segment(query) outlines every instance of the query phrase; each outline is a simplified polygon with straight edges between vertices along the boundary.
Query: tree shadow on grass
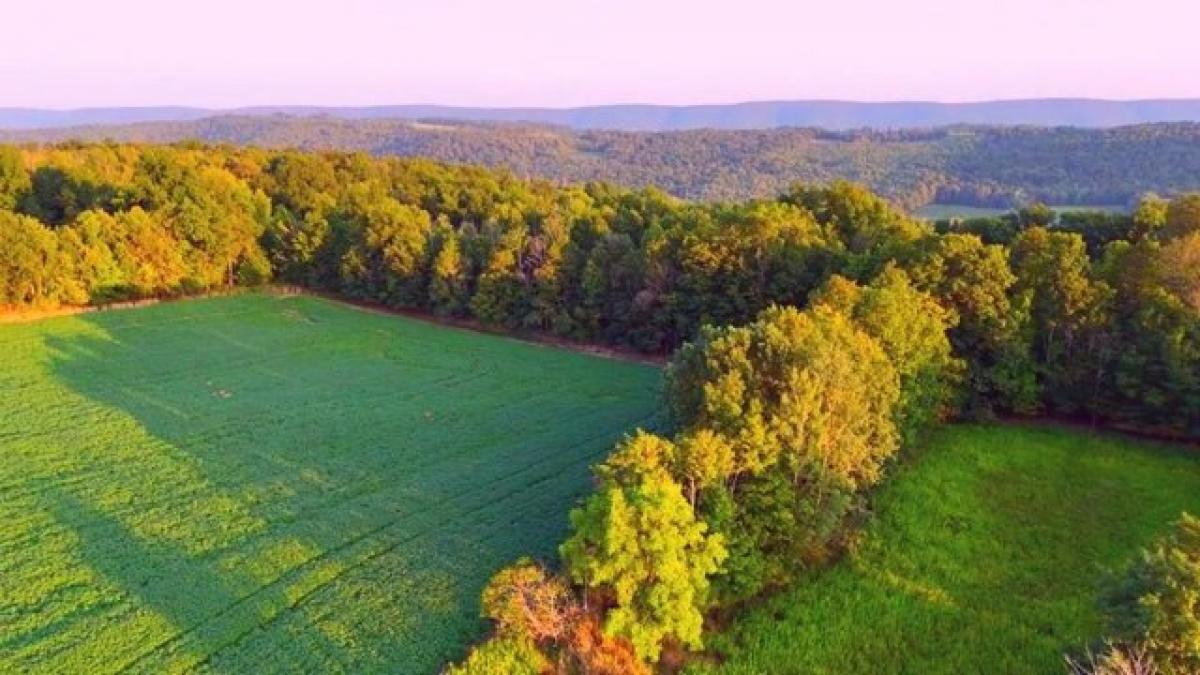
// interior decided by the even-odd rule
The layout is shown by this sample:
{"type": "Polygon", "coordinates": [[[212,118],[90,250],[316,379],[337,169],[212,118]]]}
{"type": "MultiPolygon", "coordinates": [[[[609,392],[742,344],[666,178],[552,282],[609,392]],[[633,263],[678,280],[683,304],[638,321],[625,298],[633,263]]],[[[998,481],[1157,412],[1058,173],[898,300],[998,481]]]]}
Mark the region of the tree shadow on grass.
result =
{"type": "MultiPolygon", "coordinates": [[[[74,662],[93,671],[117,671],[164,672],[212,665],[208,660],[226,646],[255,630],[261,622],[275,617],[290,603],[284,588],[254,589],[240,575],[218,568],[212,559],[198,558],[182,553],[169,543],[150,541],[130,530],[121,519],[59,487],[48,485],[40,490],[39,501],[56,522],[71,533],[78,562],[87,566],[96,577],[92,583],[115,586],[115,592],[123,596],[130,611],[121,613],[116,623],[105,627],[99,644],[86,646],[96,652],[74,662]]],[[[288,647],[294,657],[313,663],[337,662],[340,647],[317,631],[288,647]]]]}

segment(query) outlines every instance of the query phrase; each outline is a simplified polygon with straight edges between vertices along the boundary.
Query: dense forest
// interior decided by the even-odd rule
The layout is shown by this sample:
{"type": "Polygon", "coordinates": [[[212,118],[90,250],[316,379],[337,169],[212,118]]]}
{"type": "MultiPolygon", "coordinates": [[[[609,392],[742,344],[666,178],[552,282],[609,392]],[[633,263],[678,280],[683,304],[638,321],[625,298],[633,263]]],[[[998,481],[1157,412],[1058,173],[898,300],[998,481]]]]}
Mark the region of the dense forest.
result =
{"type": "Polygon", "coordinates": [[[165,142],[188,140],[311,150],[363,151],[377,156],[394,155],[506,168],[521,177],[546,179],[561,183],[601,181],[635,187],[656,186],[677,197],[702,200],[772,198],[794,182],[823,183],[842,178],[861,183],[905,209],[936,202],[995,207],[1019,207],[1035,201],[1064,205],[1095,204],[1130,206],[1142,192],[1170,195],[1200,188],[1200,125],[1189,123],[1143,125],[1103,129],[968,126],[900,131],[825,131],[809,128],[728,131],[702,130],[668,132],[574,131],[562,127],[384,119],[350,120],[327,117],[229,116],[190,121],[0,132],[0,141],[105,140],[165,142]]]}
{"type": "MultiPolygon", "coordinates": [[[[72,145],[0,149],[0,305],[18,308],[171,296],[276,280],[395,307],[673,356],[666,372],[671,428],[662,435],[633,433],[597,469],[597,491],[571,515],[572,535],[561,547],[561,571],[524,560],[500,572],[483,594],[484,611],[496,624],[496,638],[475,650],[463,667],[468,672],[642,672],[661,659],[701,647],[705,615],[766,593],[851,546],[855,524],[866,516],[865,496],[901,448],[946,417],[1009,414],[1065,416],[1177,437],[1200,437],[1200,194],[1141,198],[1129,217],[1081,217],[1062,223],[1045,207],[1028,207],[1010,218],[933,225],[912,219],[872,192],[852,183],[789,186],[774,197],[735,202],[684,202],[655,189],[626,189],[603,183],[562,186],[493,170],[408,159],[195,145],[72,145]]],[[[1134,640],[1148,630],[1133,618],[1122,627],[1134,640]]]]}

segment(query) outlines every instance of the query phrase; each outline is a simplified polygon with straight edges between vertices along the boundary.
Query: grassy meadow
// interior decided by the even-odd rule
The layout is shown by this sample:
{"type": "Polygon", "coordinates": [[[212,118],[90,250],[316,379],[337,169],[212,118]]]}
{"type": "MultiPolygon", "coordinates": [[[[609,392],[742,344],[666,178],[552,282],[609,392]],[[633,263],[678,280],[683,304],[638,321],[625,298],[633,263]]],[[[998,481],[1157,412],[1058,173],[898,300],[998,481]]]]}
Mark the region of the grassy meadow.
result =
{"type": "Polygon", "coordinates": [[[523,553],[549,557],[565,533],[567,508],[589,487],[589,468],[628,430],[657,421],[660,372],[654,368],[361,311],[314,298],[250,294],[72,316],[0,328],[0,672],[432,672],[482,634],[478,593],[493,571],[523,553]]]}
{"type": "MultiPolygon", "coordinates": [[[[983,207],[955,204],[932,203],[918,208],[914,213],[916,217],[932,220],[959,218],[979,218],[1001,216],[1014,210],[1010,208],[1003,208],[983,207]]],[[[1125,207],[1114,205],[1082,205],[1052,205],[1051,209],[1058,213],[1077,212],[1097,212],[1118,213],[1127,212],[1125,207]]]]}
{"type": "Polygon", "coordinates": [[[695,670],[731,673],[1063,673],[1062,652],[1080,648],[1100,635],[1101,623],[1094,598],[1107,570],[1119,566],[1185,510],[1200,512],[1200,458],[1189,451],[1063,428],[1012,426],[954,426],[938,431],[930,443],[901,460],[874,500],[875,516],[851,559],[816,574],[741,616],[727,632],[709,638],[708,645],[724,664],[695,670]]]}

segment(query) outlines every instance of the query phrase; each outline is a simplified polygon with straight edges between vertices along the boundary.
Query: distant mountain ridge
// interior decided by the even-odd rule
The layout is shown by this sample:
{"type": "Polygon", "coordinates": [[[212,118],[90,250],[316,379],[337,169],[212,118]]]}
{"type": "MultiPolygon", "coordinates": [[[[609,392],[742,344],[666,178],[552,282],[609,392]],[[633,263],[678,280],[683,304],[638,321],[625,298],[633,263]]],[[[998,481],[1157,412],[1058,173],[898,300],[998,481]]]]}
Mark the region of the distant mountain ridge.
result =
{"type": "Polygon", "coordinates": [[[375,119],[430,119],[489,122],[525,122],[554,125],[580,130],[664,131],[698,129],[761,129],[781,127],[817,127],[833,130],[926,128],[960,124],[1058,126],[1101,128],[1163,122],[1200,122],[1200,99],[1155,99],[1124,101],[1074,98],[1030,99],[956,103],[910,101],[892,102],[861,102],[826,100],[770,101],[704,105],[604,105],[564,108],[528,107],[465,107],[434,105],[409,105],[349,107],[311,106],[263,106],[228,109],[214,109],[182,106],[87,108],[64,110],[29,108],[0,108],[0,129],[38,129],[99,125],[191,121],[221,115],[256,116],[324,116],[352,120],[375,119]]]}

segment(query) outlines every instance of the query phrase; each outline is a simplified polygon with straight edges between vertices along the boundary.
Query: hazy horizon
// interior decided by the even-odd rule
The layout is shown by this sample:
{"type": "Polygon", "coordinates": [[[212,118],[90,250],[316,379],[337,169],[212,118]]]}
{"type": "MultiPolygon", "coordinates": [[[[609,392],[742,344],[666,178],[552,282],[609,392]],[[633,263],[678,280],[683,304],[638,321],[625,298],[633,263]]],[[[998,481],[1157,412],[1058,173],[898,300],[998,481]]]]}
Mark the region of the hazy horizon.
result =
{"type": "Polygon", "coordinates": [[[666,103],[619,100],[579,105],[480,105],[468,103],[451,104],[434,101],[405,101],[352,104],[329,104],[288,101],[231,106],[210,106],[181,104],[169,102],[134,105],[29,106],[21,105],[0,105],[0,108],[41,110],[59,112],[67,112],[92,109],[188,109],[209,111],[218,113],[242,110],[288,108],[303,109],[310,108],[319,110],[339,108],[353,108],[357,109],[423,107],[478,109],[524,109],[566,110],[582,108],[621,107],[652,107],[675,108],[732,106],[763,104],[796,103],[875,105],[898,105],[902,104],[961,106],[1039,101],[1054,102],[1083,101],[1100,103],[1129,104],[1152,102],[1200,101],[1200,95],[1192,96],[1131,98],[1127,99],[1067,96],[957,100],[913,99],[883,99],[879,100],[820,98],[786,99],[763,99],[666,103]]]}
{"type": "Polygon", "coordinates": [[[1043,98],[1121,100],[1200,98],[1200,52],[1190,34],[1200,8],[1186,0],[1149,0],[1136,4],[1111,0],[1007,0],[982,7],[949,0],[879,3],[869,0],[817,3],[750,0],[740,3],[617,0],[571,3],[535,0],[502,3],[456,0],[392,3],[381,0],[346,0],[341,3],[226,0],[192,3],[116,0],[109,2],[20,3],[6,9],[11,34],[0,67],[0,106],[57,109],[170,106],[222,109],[261,106],[333,106],[422,105],[571,108],[598,105],[713,105],[765,101],[929,102],[954,103],[1043,98]]]}

